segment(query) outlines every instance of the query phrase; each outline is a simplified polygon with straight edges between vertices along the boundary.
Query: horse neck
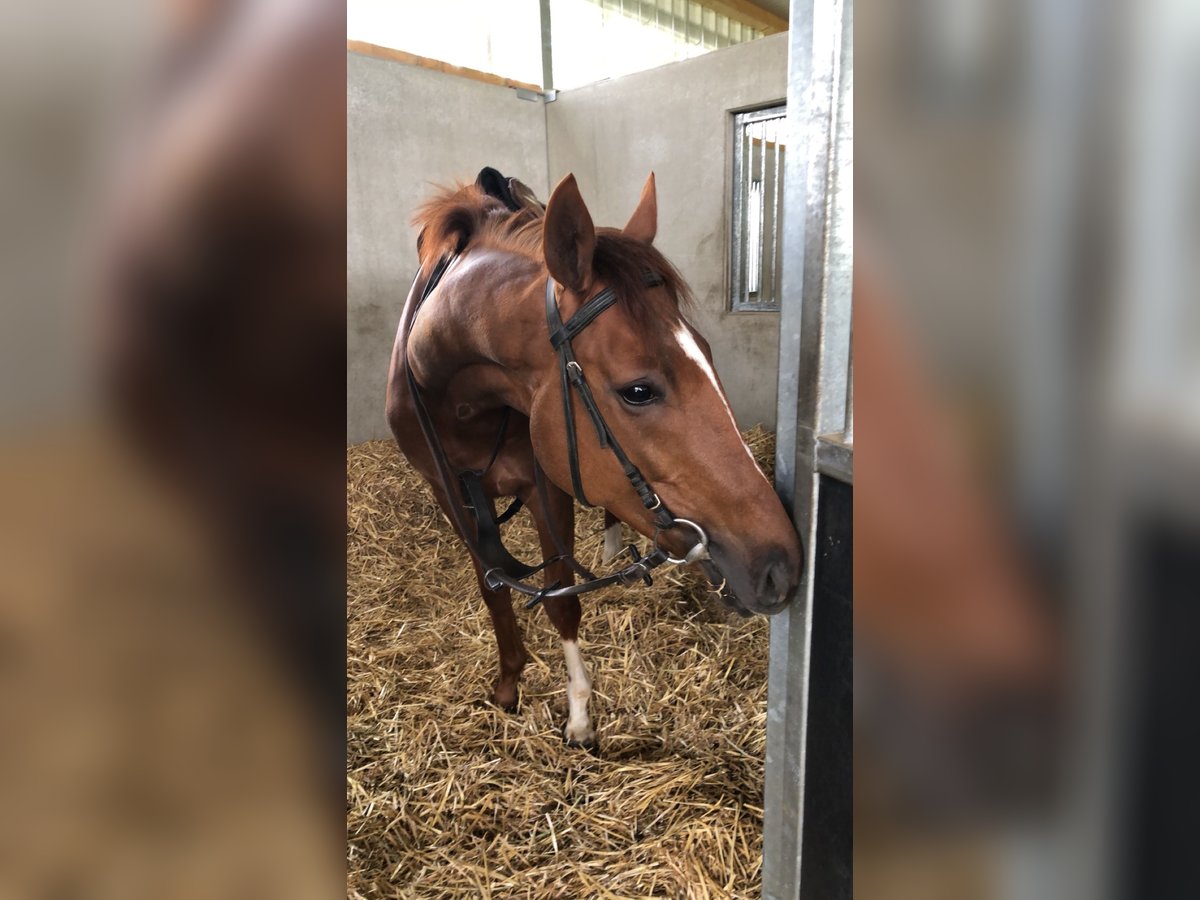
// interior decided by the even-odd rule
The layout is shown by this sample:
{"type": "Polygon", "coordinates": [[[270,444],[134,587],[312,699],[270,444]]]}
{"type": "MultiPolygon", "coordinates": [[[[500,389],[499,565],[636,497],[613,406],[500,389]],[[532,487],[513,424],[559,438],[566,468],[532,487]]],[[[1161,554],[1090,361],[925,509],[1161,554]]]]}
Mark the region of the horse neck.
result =
{"type": "Polygon", "coordinates": [[[485,248],[464,253],[420,311],[410,336],[409,353],[420,382],[429,390],[448,390],[452,385],[456,393],[476,387],[481,394],[496,395],[501,402],[527,413],[533,391],[542,371],[553,361],[545,334],[544,290],[547,274],[544,265],[514,253],[485,248]]]}

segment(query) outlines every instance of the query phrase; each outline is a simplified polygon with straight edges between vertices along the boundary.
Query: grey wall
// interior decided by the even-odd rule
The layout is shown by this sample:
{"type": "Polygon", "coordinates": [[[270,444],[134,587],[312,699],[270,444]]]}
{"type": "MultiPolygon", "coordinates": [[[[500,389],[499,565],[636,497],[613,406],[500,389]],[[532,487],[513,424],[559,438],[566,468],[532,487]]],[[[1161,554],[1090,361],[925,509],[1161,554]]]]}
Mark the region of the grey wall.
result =
{"type": "Polygon", "coordinates": [[[514,90],[418,67],[349,53],[347,61],[347,199],[348,221],[347,246],[347,438],[350,443],[390,436],[384,416],[387,367],[401,310],[416,270],[415,232],[408,223],[415,206],[429,194],[430,185],[472,179],[485,164],[521,178],[543,197],[547,194],[545,120],[543,103],[519,100],[514,90]]]}
{"type": "Polygon", "coordinates": [[[353,442],[388,436],[383,410],[387,366],[401,307],[416,270],[415,233],[407,223],[413,209],[428,193],[429,184],[472,178],[484,164],[525,180],[544,200],[560,177],[574,171],[597,224],[619,226],[629,218],[648,172],[656,172],[659,210],[658,247],[679,267],[697,296],[693,320],[712,344],[715,360],[740,425],[774,424],[778,333],[777,313],[728,313],[727,278],[730,111],[782,101],[786,95],[787,39],[781,34],[644,72],[564,92],[549,104],[519,100],[513,90],[403,64],[348,53],[348,441],[353,442]]]}
{"type": "Polygon", "coordinates": [[[597,224],[621,226],[635,207],[644,179],[653,169],[657,184],[659,223],[656,244],[681,271],[696,294],[697,308],[691,319],[711,343],[716,365],[740,426],[761,423],[774,427],[778,349],[778,313],[729,313],[728,308],[728,211],[732,132],[729,111],[785,100],[787,75],[787,34],[779,34],[677,63],[560,93],[546,108],[550,183],[573,171],[597,224]]]}

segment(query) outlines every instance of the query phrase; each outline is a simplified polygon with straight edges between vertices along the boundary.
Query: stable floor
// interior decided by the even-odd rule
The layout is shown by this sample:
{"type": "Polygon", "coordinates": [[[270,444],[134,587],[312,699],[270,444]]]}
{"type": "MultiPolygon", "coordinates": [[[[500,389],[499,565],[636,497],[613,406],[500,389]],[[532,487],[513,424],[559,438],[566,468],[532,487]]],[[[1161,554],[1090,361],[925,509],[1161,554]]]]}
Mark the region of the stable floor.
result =
{"type": "MultiPolygon", "coordinates": [[[[760,892],[762,801],[768,623],[760,617],[743,620],[709,599],[701,579],[678,569],[657,576],[653,588],[602,591],[585,597],[580,645],[593,682],[592,717],[600,743],[599,756],[565,745],[560,735],[566,716],[565,669],[558,635],[540,610],[517,610],[531,659],[523,674],[520,712],[507,714],[485,702],[497,669],[492,627],[466,555],[427,490],[390,441],[372,441],[348,448],[348,894],[351,898],[498,896],[542,897],[587,896],[757,897],[760,892]]],[[[578,557],[588,567],[600,567],[602,513],[587,509],[577,523],[578,557]]],[[[527,561],[538,557],[532,524],[524,511],[508,527],[510,548],[527,561]]],[[[761,465],[773,461],[773,437],[759,428],[746,435],[761,465]]]]}

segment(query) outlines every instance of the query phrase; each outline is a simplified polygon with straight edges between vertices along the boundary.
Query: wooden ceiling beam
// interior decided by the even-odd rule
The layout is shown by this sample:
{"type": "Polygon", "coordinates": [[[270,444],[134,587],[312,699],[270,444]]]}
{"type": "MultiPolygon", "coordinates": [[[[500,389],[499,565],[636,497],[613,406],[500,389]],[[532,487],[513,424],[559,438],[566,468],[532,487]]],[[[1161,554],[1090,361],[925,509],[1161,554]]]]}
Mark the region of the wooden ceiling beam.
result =
{"type": "Polygon", "coordinates": [[[788,31],[788,20],[747,0],[701,0],[704,6],[770,34],[788,31]]]}
{"type": "Polygon", "coordinates": [[[499,86],[530,91],[536,93],[542,93],[541,86],[504,77],[495,74],[455,65],[441,61],[420,56],[409,52],[381,46],[357,40],[347,40],[347,51],[375,58],[424,68],[499,86]]]}

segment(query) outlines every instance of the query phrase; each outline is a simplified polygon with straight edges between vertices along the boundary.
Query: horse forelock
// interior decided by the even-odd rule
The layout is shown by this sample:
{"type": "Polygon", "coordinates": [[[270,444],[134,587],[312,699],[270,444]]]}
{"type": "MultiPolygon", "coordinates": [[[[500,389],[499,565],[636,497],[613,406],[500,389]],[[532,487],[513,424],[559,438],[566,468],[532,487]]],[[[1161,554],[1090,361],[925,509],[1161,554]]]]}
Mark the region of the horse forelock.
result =
{"type": "MultiPolygon", "coordinates": [[[[544,265],[542,246],[543,214],[530,207],[513,212],[475,184],[443,188],[419,207],[411,222],[420,229],[418,252],[422,267],[429,267],[446,254],[462,254],[473,247],[484,247],[521,254],[544,265]]],[[[597,279],[616,293],[618,306],[638,329],[652,334],[680,320],[694,302],[689,287],[673,264],[654,246],[624,235],[618,228],[597,228],[592,267],[597,279]],[[658,277],[662,285],[650,289],[644,280],[648,272],[658,277]]]]}
{"type": "Polygon", "coordinates": [[[672,325],[691,307],[693,300],[690,290],[682,276],[670,261],[653,246],[625,235],[619,229],[598,228],[592,266],[597,278],[616,293],[619,307],[640,330],[657,331],[657,326],[672,325]],[[647,273],[655,275],[662,282],[658,288],[649,288],[645,281],[647,273]]]}

